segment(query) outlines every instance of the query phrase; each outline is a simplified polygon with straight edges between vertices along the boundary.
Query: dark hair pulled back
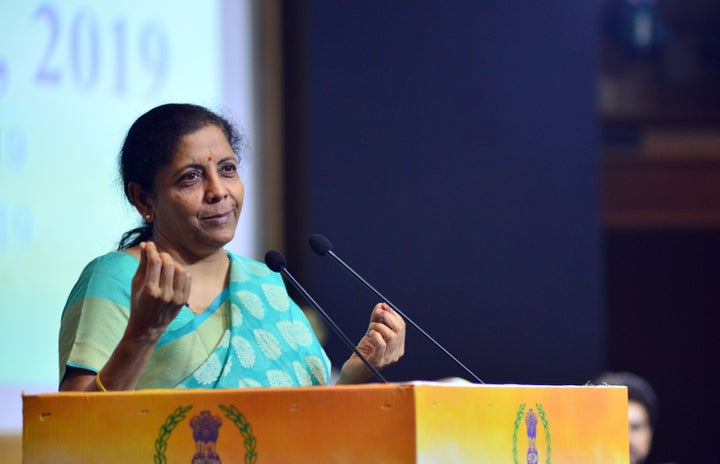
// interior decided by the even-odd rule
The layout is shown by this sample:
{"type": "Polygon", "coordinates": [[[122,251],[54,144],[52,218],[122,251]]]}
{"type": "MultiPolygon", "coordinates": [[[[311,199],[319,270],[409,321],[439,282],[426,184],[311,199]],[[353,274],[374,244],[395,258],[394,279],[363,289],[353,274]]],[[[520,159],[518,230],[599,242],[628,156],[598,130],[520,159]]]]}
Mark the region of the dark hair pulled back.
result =
{"type": "MultiPolygon", "coordinates": [[[[214,125],[221,129],[234,152],[238,157],[242,139],[235,128],[228,120],[204,107],[198,105],[182,103],[171,103],[155,107],[138,118],[129,129],[121,149],[119,159],[119,168],[126,197],[132,203],[128,190],[129,183],[137,183],[146,194],[153,194],[155,190],[155,177],[158,171],[170,163],[182,137],[209,125],[214,125]]],[[[124,233],[119,241],[118,250],[129,248],[151,239],[153,232],[153,224],[144,221],[141,225],[124,233]]]]}

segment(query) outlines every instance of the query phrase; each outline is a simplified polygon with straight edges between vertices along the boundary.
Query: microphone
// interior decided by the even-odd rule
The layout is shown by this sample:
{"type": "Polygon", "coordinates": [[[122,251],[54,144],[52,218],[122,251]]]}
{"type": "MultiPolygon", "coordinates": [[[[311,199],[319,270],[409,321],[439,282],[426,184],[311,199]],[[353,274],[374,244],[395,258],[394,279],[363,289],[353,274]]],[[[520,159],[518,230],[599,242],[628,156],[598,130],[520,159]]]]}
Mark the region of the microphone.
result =
{"type": "Polygon", "coordinates": [[[329,255],[331,258],[364,285],[378,297],[392,308],[429,340],[433,343],[478,382],[482,384],[484,383],[480,378],[461,362],[438,342],[389,300],[385,297],[342,260],[332,251],[333,245],[327,238],[319,234],[314,234],[309,237],[309,244],[313,251],[321,256],[329,255]]]}
{"type": "Polygon", "coordinates": [[[384,383],[389,383],[380,373],[365,357],[356,347],[331,318],[299,283],[286,268],[286,262],[284,257],[280,252],[273,250],[269,250],[265,255],[265,262],[268,268],[274,272],[278,272],[285,276],[291,283],[303,296],[323,317],[333,330],[343,341],[364,363],[370,370],[377,379],[384,383]]]}

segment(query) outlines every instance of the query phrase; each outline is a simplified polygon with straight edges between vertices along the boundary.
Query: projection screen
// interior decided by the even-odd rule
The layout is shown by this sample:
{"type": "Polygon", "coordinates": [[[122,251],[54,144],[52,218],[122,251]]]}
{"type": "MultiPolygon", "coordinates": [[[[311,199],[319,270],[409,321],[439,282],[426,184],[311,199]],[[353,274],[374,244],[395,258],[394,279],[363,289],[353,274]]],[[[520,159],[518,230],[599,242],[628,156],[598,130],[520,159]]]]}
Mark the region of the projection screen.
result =
{"type": "MultiPolygon", "coordinates": [[[[30,393],[58,391],[57,340],[60,316],[66,297],[84,265],[94,257],[114,249],[122,233],[135,225],[139,215],[126,203],[117,174],[117,153],[130,123],[148,109],[165,102],[190,102],[208,106],[234,120],[253,146],[254,133],[252,10],[251,1],[207,1],[199,2],[149,1],[9,0],[0,5],[0,213],[0,293],[3,302],[0,346],[3,368],[0,372],[0,432],[21,430],[21,390],[30,393]]],[[[246,161],[240,171],[246,186],[246,198],[237,237],[228,248],[257,260],[255,232],[256,213],[255,170],[246,161]]]]}

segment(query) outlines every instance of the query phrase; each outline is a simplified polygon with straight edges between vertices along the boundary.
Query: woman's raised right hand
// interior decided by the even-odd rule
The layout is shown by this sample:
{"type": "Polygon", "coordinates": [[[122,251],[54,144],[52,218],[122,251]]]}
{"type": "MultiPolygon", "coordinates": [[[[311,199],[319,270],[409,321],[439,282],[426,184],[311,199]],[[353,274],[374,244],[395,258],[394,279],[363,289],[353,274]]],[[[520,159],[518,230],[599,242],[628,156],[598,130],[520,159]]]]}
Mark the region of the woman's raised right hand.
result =
{"type": "Polygon", "coordinates": [[[128,328],[131,333],[152,335],[159,338],[184,305],[188,302],[192,280],[190,274],[167,253],[159,252],[152,241],[140,243],[140,263],[132,281],[131,307],[128,328]]]}

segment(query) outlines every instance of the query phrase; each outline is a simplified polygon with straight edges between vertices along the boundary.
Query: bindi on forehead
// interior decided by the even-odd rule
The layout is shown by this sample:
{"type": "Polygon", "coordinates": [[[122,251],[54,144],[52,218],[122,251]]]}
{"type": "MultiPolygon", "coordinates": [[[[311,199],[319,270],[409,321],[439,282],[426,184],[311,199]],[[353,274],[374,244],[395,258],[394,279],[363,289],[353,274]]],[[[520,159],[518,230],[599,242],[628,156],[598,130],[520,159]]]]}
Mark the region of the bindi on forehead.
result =
{"type": "Polygon", "coordinates": [[[207,156],[207,158],[208,162],[212,162],[213,158],[212,156],[212,152],[208,151],[207,156]]]}

